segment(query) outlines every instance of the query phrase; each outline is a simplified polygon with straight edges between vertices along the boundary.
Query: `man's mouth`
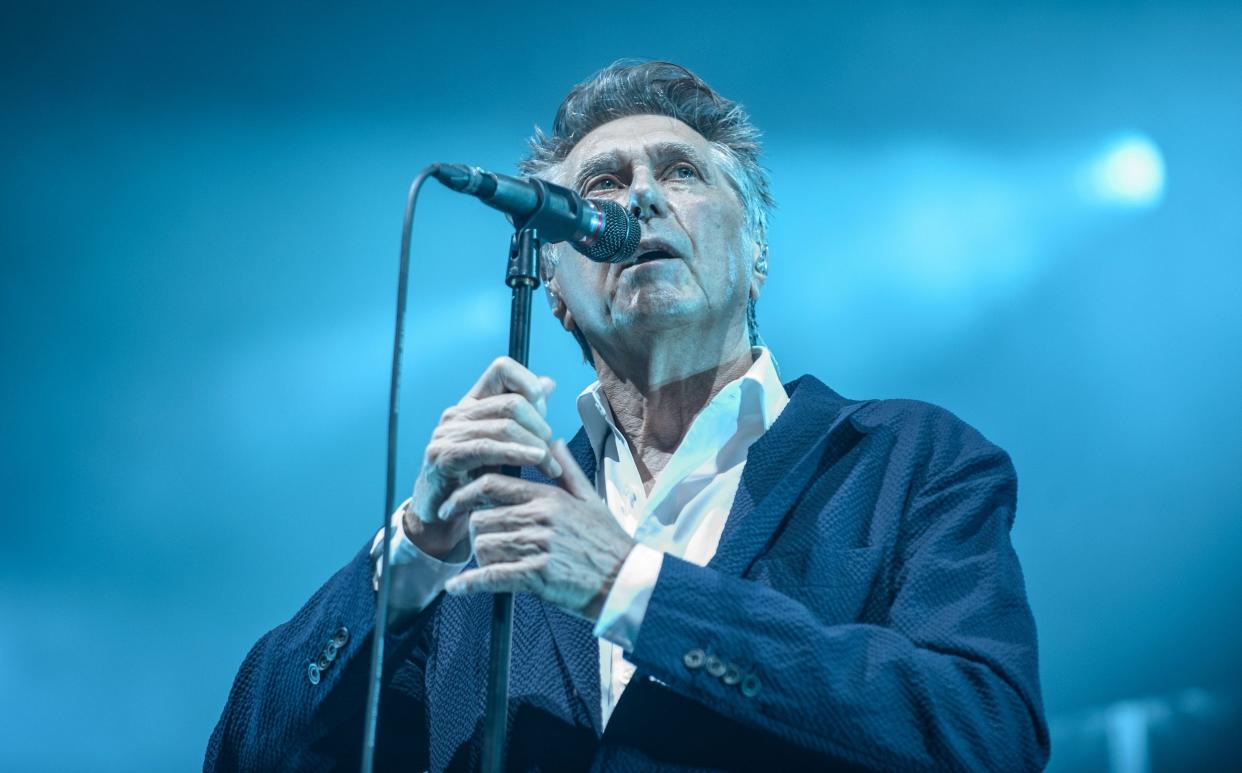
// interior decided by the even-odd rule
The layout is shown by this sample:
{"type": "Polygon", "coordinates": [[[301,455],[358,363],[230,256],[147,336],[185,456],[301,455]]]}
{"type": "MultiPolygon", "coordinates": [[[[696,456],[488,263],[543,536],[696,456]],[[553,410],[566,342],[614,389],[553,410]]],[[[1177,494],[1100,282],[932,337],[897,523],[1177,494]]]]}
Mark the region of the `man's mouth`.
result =
{"type": "Polygon", "coordinates": [[[675,256],[664,250],[658,249],[641,253],[635,257],[635,263],[638,264],[657,260],[674,259],[675,256]]]}
{"type": "Polygon", "coordinates": [[[673,260],[677,257],[665,249],[649,249],[636,255],[632,261],[624,266],[623,270],[631,268],[635,266],[662,260],[673,260]]]}

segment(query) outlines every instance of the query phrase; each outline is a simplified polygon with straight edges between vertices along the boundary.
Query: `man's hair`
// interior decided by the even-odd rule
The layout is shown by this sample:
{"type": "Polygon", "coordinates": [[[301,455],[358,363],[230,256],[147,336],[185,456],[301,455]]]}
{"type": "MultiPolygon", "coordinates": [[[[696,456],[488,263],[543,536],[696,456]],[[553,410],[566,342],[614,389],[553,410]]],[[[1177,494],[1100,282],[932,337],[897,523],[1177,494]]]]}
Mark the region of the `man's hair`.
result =
{"type": "MultiPolygon", "coordinates": [[[[709,142],[714,158],[741,201],[749,234],[766,249],[766,229],[774,203],[766,170],[760,164],[760,134],[741,105],[720,95],[691,71],[672,62],[620,59],[571,89],[559,107],[549,135],[537,127],[529,142],[530,154],[517,165],[523,174],[551,178],[576,144],[594,129],[616,119],[638,115],[661,115],[676,118],[698,132],[709,142]]],[[[747,327],[752,346],[760,342],[753,298],[747,305],[747,327]]],[[[572,332],[581,347],[586,362],[593,363],[590,348],[583,334],[575,328],[572,332]]],[[[544,248],[545,276],[550,276],[557,260],[554,251],[544,248]]]]}

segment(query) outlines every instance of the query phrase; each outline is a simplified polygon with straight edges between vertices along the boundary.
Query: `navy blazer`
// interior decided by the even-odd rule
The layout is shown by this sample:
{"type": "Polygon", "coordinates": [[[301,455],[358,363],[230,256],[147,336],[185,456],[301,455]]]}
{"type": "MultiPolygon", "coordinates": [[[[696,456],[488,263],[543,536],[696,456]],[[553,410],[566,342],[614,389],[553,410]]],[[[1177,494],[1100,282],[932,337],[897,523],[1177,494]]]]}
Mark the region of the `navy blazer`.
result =
{"type": "MultiPolygon", "coordinates": [[[[666,555],[630,659],[638,668],[601,733],[598,643],[591,624],[523,593],[515,596],[508,758],[512,770],[795,769],[830,770],[1039,770],[1050,752],[1038,678],[1036,630],[1009,535],[1015,512],[1016,478],[1008,455],[952,414],[929,404],[905,400],[850,401],[808,375],[787,386],[791,402],[751,449],[717,552],[706,568],[666,555]]],[[[374,612],[373,569],[366,546],[287,622],[265,635],[245,658],[207,750],[205,770],[332,770],[357,768],[374,612]]],[[[472,770],[479,765],[492,596],[448,597],[443,593],[405,629],[389,635],[376,757],[384,770],[472,770]]],[[[569,447],[589,478],[596,460],[582,430],[569,447]]],[[[526,468],[524,478],[548,482],[538,471],[526,468]]]]}

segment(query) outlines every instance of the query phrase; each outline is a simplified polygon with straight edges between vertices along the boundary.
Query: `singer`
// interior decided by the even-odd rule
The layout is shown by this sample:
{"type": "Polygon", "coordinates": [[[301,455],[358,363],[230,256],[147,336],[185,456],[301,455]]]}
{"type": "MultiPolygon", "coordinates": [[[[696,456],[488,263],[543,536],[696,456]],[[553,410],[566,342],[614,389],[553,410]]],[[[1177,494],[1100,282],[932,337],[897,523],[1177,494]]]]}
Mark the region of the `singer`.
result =
{"type": "Polygon", "coordinates": [[[544,418],[552,382],[503,357],[490,365],[460,402],[446,409],[428,444],[412,495],[394,515],[395,539],[385,547],[377,534],[288,621],[265,635],[246,657],[207,750],[205,770],[334,770],[358,765],[379,552],[388,548],[394,586],[377,749],[378,767],[387,770],[470,770],[478,768],[492,592],[516,592],[507,759],[511,770],[1040,770],[1050,753],[1038,678],[1036,631],[1009,534],[1016,508],[1016,477],[1008,455],[950,412],[915,400],[847,400],[810,374],[784,384],[760,336],[755,309],[769,271],[766,216],[773,205],[756,129],[743,109],[676,64],[624,60],[570,90],[548,135],[537,130],[521,170],[594,198],[615,201],[637,216],[643,232],[636,256],[615,264],[593,262],[564,244],[544,246],[540,267],[553,315],[578,342],[597,379],[576,398],[583,425],[566,445],[544,418]],[[521,479],[496,474],[502,464],[524,467],[521,479]]]}

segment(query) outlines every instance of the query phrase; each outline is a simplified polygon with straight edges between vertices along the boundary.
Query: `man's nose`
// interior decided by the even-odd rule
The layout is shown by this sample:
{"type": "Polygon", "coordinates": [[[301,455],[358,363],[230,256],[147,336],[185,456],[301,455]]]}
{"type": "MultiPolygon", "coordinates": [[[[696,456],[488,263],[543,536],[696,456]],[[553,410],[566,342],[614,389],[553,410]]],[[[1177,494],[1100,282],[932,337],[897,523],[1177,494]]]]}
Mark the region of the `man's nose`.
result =
{"type": "Polygon", "coordinates": [[[631,185],[627,207],[640,221],[668,215],[668,208],[663,189],[654,178],[649,170],[641,169],[635,172],[631,185]]]}

